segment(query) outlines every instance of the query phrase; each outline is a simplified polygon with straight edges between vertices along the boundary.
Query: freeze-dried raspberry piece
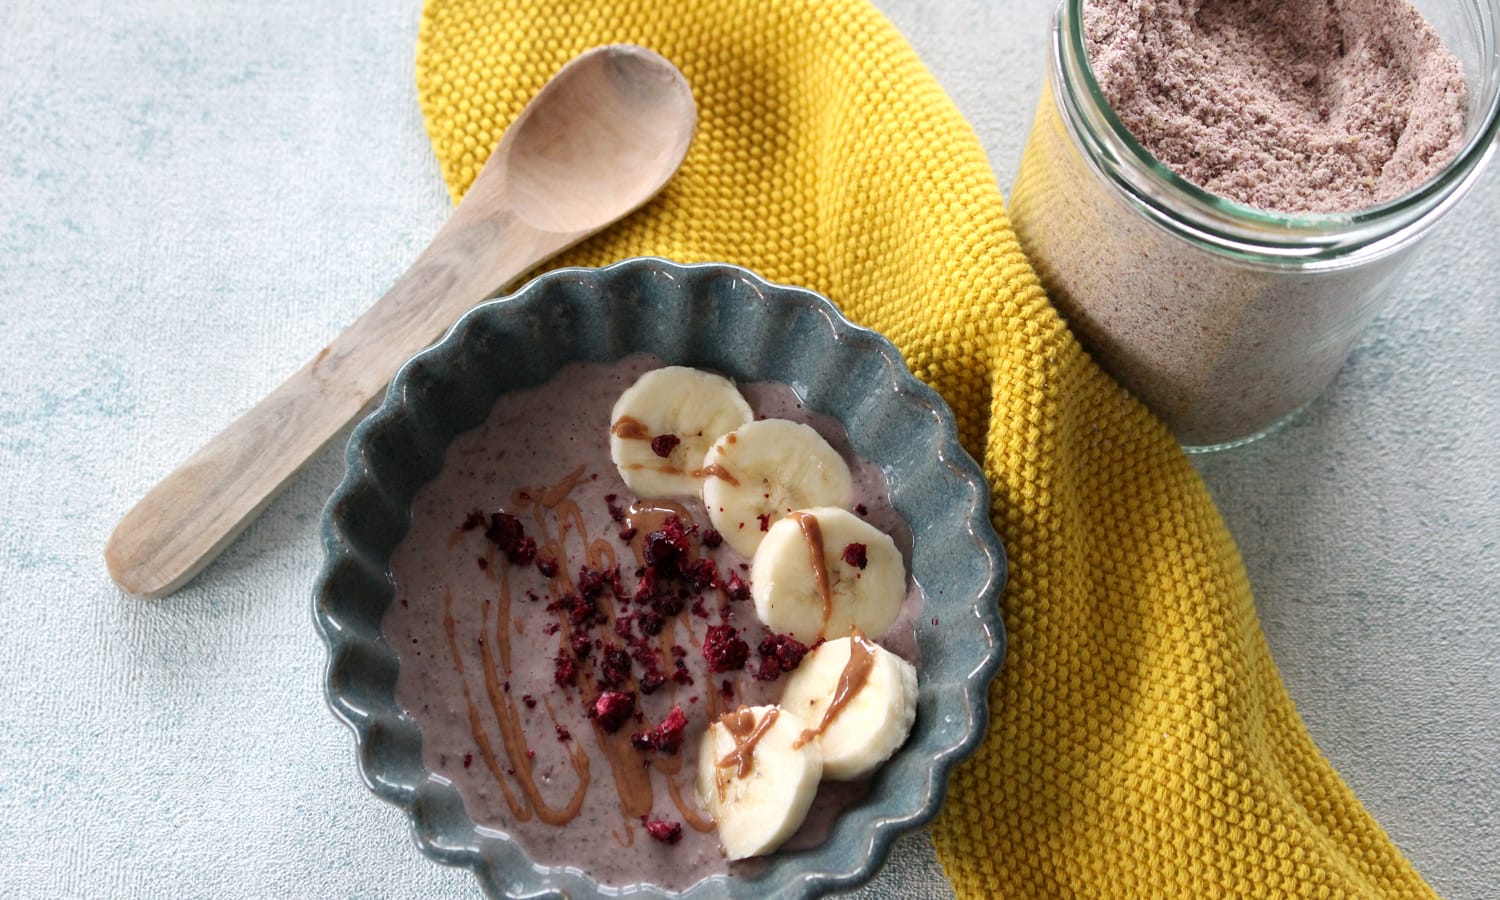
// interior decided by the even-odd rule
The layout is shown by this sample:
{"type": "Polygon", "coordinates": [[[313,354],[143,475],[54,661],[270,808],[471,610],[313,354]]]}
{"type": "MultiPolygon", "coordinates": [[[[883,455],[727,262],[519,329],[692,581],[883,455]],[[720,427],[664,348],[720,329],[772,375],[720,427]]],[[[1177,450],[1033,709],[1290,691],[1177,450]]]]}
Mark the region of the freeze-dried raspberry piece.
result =
{"type": "Polygon", "coordinates": [[[741,638],[733,626],[725,624],[708,627],[702,646],[702,653],[708,664],[709,672],[719,673],[743,669],[749,655],[749,644],[741,638]]]}
{"type": "Polygon", "coordinates": [[[577,673],[577,666],[572,658],[559,655],[555,660],[554,681],[560,686],[568,686],[576,683],[577,673]]]}
{"type": "Polygon", "coordinates": [[[725,592],[729,599],[733,601],[743,601],[750,598],[750,590],[748,586],[740,577],[738,573],[731,573],[724,586],[725,592]]]}
{"type": "Polygon", "coordinates": [[[676,447],[681,443],[680,438],[673,434],[662,434],[652,438],[650,445],[654,454],[661,458],[668,458],[676,447]]]}
{"type": "Polygon", "coordinates": [[[644,560],[648,568],[659,569],[658,575],[677,572],[683,563],[689,559],[690,549],[689,536],[696,527],[685,529],[679,517],[671,516],[664,521],[661,528],[648,534],[644,542],[644,560]]]}
{"type": "MultiPolygon", "coordinates": [[[[519,518],[504,512],[495,512],[490,515],[484,536],[504,553],[511,562],[520,565],[528,564],[535,558],[536,546],[534,539],[525,536],[524,527],[519,518]]],[[[472,518],[472,513],[470,519],[464,523],[467,528],[472,518]]]]}
{"type": "Polygon", "coordinates": [[[668,754],[676,753],[682,745],[687,719],[680,706],[674,705],[668,715],[656,727],[632,735],[631,740],[633,746],[639,750],[652,750],[668,754]]]}
{"type": "Polygon", "coordinates": [[[628,652],[616,645],[610,644],[604,648],[600,665],[600,681],[610,687],[622,686],[631,674],[631,660],[628,652]]]}
{"type": "Polygon", "coordinates": [[[618,578],[618,567],[612,567],[608,569],[594,570],[582,565],[579,570],[577,585],[580,595],[592,598],[598,596],[606,585],[618,578]]]}
{"type": "Polygon", "coordinates": [[[771,634],[761,641],[757,648],[762,660],[755,674],[756,680],[769,681],[774,680],[783,673],[792,671],[798,666],[808,651],[806,646],[788,634],[771,634]]]}
{"type": "Polygon", "coordinates": [[[707,557],[700,557],[687,565],[684,571],[684,575],[695,590],[701,591],[706,590],[716,584],[719,578],[717,569],[713,561],[707,557]]]}
{"type": "Polygon", "coordinates": [[[606,732],[615,733],[635,711],[636,697],[635,692],[605,691],[596,700],[593,707],[595,718],[606,732]]]}
{"type": "Polygon", "coordinates": [[[649,820],[647,816],[642,815],[642,821],[644,826],[653,839],[668,844],[674,844],[680,841],[682,836],[682,827],[680,823],[670,822],[663,820],[649,820]]]}
{"type": "Polygon", "coordinates": [[[524,537],[516,543],[511,550],[507,551],[507,558],[516,565],[528,565],[534,560],[537,550],[537,546],[534,539],[530,537],[524,537]]]}
{"type": "Polygon", "coordinates": [[[641,675],[637,683],[642,694],[648,695],[652,694],[666,682],[666,677],[659,669],[651,668],[641,675]]]}
{"type": "Polygon", "coordinates": [[[867,567],[867,546],[863,543],[850,543],[843,549],[842,558],[846,564],[862,570],[867,567]]]}
{"type": "Polygon", "coordinates": [[[624,521],[626,517],[624,509],[617,504],[617,495],[612,493],[605,496],[605,500],[608,511],[612,521],[619,523],[624,521]]]}

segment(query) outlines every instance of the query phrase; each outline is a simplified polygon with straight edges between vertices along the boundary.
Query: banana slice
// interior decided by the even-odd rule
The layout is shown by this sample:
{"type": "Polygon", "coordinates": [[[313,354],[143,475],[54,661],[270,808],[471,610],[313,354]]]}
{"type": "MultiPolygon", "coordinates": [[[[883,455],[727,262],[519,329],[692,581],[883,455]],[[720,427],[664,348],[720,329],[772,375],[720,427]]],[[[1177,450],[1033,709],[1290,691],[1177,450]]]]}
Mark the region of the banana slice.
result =
{"type": "Polygon", "coordinates": [[[817,739],[822,745],[824,777],[834,780],[855,780],[867,776],[889,759],[907,738],[916,717],[917,674],[910,662],[857,634],[823,643],[806,656],[789,677],[780,704],[785,711],[795,713],[811,724],[802,740],[817,739]]]}
{"type": "Polygon", "coordinates": [[[703,497],[711,522],[735,550],[748,557],[754,554],[771,522],[794,510],[817,506],[852,506],[852,478],[847,463],[812,427],[782,419],[766,419],[746,424],[716,440],[704,459],[703,497]]]}
{"type": "Polygon", "coordinates": [[[773,706],[741,707],[720,717],[702,736],[699,753],[696,792],[700,804],[713,818],[726,859],[736,860],[768,853],[779,846],[800,828],[811,806],[824,769],[818,741],[798,743],[808,724],[799,716],[773,706]]]}
{"type": "Polygon", "coordinates": [[[721,376],[689,367],[670,366],[645,372],[617,400],[611,413],[610,454],[628,488],[642,499],[678,496],[699,496],[702,476],[698,469],[713,441],[751,421],[753,412],[732,381],[721,376]]]}
{"type": "Polygon", "coordinates": [[[853,628],[878,637],[895,621],[906,594],[906,576],[903,558],[890,536],[846,510],[834,507],[818,507],[795,511],[776,521],[765,535],[752,560],[750,586],[758,617],[774,631],[783,632],[810,646],[821,638],[835,638],[849,634],[853,628]]]}

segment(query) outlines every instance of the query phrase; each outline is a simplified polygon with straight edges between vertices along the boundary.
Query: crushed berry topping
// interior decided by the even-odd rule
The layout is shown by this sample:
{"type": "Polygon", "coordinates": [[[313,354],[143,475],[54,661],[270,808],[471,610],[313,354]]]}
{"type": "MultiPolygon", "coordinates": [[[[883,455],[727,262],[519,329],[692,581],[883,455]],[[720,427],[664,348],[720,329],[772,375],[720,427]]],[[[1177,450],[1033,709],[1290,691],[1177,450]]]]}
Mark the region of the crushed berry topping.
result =
{"type": "Polygon", "coordinates": [[[621,541],[628,542],[636,536],[637,530],[634,526],[621,529],[618,533],[618,537],[621,541]]]}
{"type": "Polygon", "coordinates": [[[577,666],[572,658],[559,655],[555,660],[554,680],[560,686],[575,685],[577,677],[577,666]]]}
{"type": "Polygon", "coordinates": [[[536,554],[537,547],[534,539],[530,537],[524,537],[507,555],[511,562],[518,565],[526,565],[532,562],[536,554]]]}
{"type": "Polygon", "coordinates": [[[769,526],[770,514],[761,514],[757,516],[759,524],[759,530],[762,532],[768,532],[769,526]]]}
{"type": "Polygon", "coordinates": [[[612,521],[619,523],[625,521],[625,511],[616,503],[617,495],[613,494],[609,494],[604,497],[606,502],[607,508],[612,521]]]}
{"type": "Polygon", "coordinates": [[[477,557],[476,560],[478,567],[482,570],[487,570],[489,566],[488,560],[484,557],[477,557]]]}
{"type": "Polygon", "coordinates": [[[757,649],[761,657],[760,667],[754,675],[757,680],[767,681],[774,680],[783,673],[792,671],[798,666],[808,651],[808,647],[789,635],[779,633],[770,635],[761,641],[757,649]]]}
{"type": "Polygon", "coordinates": [[[715,549],[722,545],[723,541],[723,536],[717,529],[709,528],[702,533],[701,542],[704,547],[711,549],[715,549]]]}
{"type": "Polygon", "coordinates": [[[638,681],[639,688],[642,694],[647,695],[653,694],[657,690],[666,682],[666,676],[658,669],[653,668],[645,672],[638,681]]]}
{"type": "Polygon", "coordinates": [[[665,617],[674,616],[681,612],[685,605],[685,599],[683,593],[670,593],[665,595],[659,595],[653,598],[652,608],[659,615],[665,617]]]}
{"type": "Polygon", "coordinates": [[[628,652],[613,644],[605,646],[600,667],[600,680],[606,685],[613,688],[623,685],[630,676],[631,670],[631,660],[628,652]]]}
{"type": "Polygon", "coordinates": [[[633,734],[631,738],[633,746],[640,750],[653,750],[666,754],[676,753],[682,745],[687,722],[686,717],[679,705],[674,705],[666,717],[652,729],[633,734]]]}
{"type": "Polygon", "coordinates": [[[600,594],[608,579],[608,572],[592,570],[586,567],[580,567],[577,585],[579,593],[583,596],[591,598],[596,597],[600,594]]]}
{"type": "Polygon", "coordinates": [[[648,569],[657,569],[659,574],[670,574],[679,570],[681,565],[690,558],[689,536],[696,527],[685,529],[679,517],[673,516],[666,519],[661,528],[647,535],[644,545],[644,560],[648,569]]]}
{"type": "Polygon", "coordinates": [[[647,667],[654,665],[658,657],[658,652],[651,642],[642,640],[634,642],[631,655],[638,662],[647,667]]]}
{"type": "Polygon", "coordinates": [[[473,753],[465,753],[464,755],[462,765],[466,769],[471,767],[473,760],[473,753]]]}
{"type": "Polygon", "coordinates": [[[539,573],[545,577],[550,578],[554,577],[559,570],[559,564],[556,558],[549,557],[536,559],[536,566],[539,573]]]}
{"type": "Polygon", "coordinates": [[[611,691],[604,691],[595,702],[593,708],[596,720],[607,733],[615,733],[635,711],[636,699],[634,692],[611,691]]]}
{"type": "Polygon", "coordinates": [[[688,564],[684,573],[691,585],[697,590],[705,590],[713,586],[718,580],[718,573],[713,561],[707,557],[701,557],[688,564]]]}
{"type": "Polygon", "coordinates": [[[587,635],[581,634],[574,634],[571,639],[571,645],[574,653],[577,657],[582,658],[588,656],[592,648],[592,644],[587,635]]]}
{"type": "Polygon", "coordinates": [[[750,595],[749,587],[737,573],[732,573],[725,583],[725,593],[731,601],[743,601],[749,599],[750,595]]]}
{"type": "Polygon", "coordinates": [[[865,569],[867,565],[867,546],[863,543],[850,543],[843,549],[842,558],[845,563],[861,570],[865,569]]]}
{"type": "Polygon", "coordinates": [[[860,516],[866,516],[868,512],[867,508],[864,503],[855,504],[854,512],[860,516]]]}
{"type": "Polygon", "coordinates": [[[749,655],[749,646],[739,635],[734,627],[727,624],[708,626],[702,645],[702,652],[711,673],[720,673],[743,669],[749,655]]]}
{"type": "Polygon", "coordinates": [[[484,535],[503,552],[511,562],[520,565],[529,564],[535,556],[536,550],[535,540],[525,536],[524,527],[517,516],[502,512],[496,512],[491,515],[484,535]]]}
{"type": "Polygon", "coordinates": [[[558,723],[555,727],[556,734],[559,741],[565,742],[571,740],[572,736],[569,730],[564,726],[558,723]]]}
{"type": "Polygon", "coordinates": [[[529,708],[535,708],[537,704],[537,701],[534,696],[528,693],[522,695],[522,702],[529,708]]]}
{"type": "Polygon", "coordinates": [[[648,567],[638,572],[638,582],[632,600],[638,603],[649,603],[656,589],[656,569],[648,567]]]}
{"type": "Polygon", "coordinates": [[[661,458],[668,458],[676,447],[681,443],[680,439],[674,434],[664,434],[654,437],[651,441],[651,448],[654,454],[661,458]]]}
{"type": "Polygon", "coordinates": [[[670,845],[679,842],[682,836],[682,827],[680,823],[661,820],[650,820],[644,815],[640,818],[646,830],[653,839],[670,845]]]}
{"type": "Polygon", "coordinates": [[[547,609],[554,612],[561,611],[566,613],[575,631],[583,631],[605,621],[605,617],[594,597],[575,594],[568,594],[548,604],[547,609]]]}
{"type": "Polygon", "coordinates": [[[643,610],[638,618],[638,623],[642,632],[646,635],[653,637],[660,634],[665,624],[664,616],[654,610],[643,610]]]}
{"type": "Polygon", "coordinates": [[[724,699],[732,701],[734,697],[734,686],[732,681],[726,679],[721,682],[720,689],[720,694],[724,699]]]}

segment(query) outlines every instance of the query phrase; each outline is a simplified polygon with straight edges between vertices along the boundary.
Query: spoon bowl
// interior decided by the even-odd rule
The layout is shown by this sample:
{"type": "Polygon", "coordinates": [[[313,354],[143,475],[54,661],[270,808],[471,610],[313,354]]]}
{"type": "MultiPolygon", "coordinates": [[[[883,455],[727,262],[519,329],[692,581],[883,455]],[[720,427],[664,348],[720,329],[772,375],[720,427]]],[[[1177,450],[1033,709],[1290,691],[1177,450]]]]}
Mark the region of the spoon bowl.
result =
{"type": "Polygon", "coordinates": [[[675,68],[663,68],[656,57],[634,52],[589,53],[568,64],[572,77],[555,79],[548,83],[509,129],[494,156],[501,158],[509,176],[504,183],[504,204],[537,228],[564,233],[587,229],[611,211],[606,206],[654,195],[674,172],[693,134],[695,109],[689,86],[675,68]],[[608,169],[592,164],[604,154],[613,156],[615,168],[608,169]],[[580,116],[609,127],[575,128],[580,116]]]}
{"type": "Polygon", "coordinates": [[[224,549],[280,491],[356,417],[377,400],[401,363],[440,337],[459,315],[551,256],[614,223],[652,198],[681,165],[696,125],[696,108],[685,78],[670,62],[650,50],[630,45],[611,45],[587,51],[564,66],[534,97],[502,139],[445,225],[391,289],[297,372],[168,475],[126,514],[109,538],[104,555],[112,579],[128,593],[149,598],[168,594],[187,582],[224,549]]]}

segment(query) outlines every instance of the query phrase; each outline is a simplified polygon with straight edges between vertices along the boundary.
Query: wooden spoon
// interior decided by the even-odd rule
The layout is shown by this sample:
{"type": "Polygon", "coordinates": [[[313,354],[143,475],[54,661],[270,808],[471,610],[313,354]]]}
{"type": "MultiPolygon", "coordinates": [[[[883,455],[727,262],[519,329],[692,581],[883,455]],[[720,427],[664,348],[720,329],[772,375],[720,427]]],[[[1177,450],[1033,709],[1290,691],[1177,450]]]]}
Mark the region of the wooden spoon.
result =
{"type": "Polygon", "coordinates": [[[167,476],[124,517],[105,544],[105,559],[112,578],[130,594],[161,597],[184,584],[221,552],[295,475],[384,390],[399,364],[437,339],[461,313],[549,257],[613,223],[650,199],[681,165],[695,129],[696,109],[688,83],[671,63],[649,50],[627,44],[592,49],[568,63],[545,85],[508,130],[448,222],[392,288],[311,361],[167,476]]]}

